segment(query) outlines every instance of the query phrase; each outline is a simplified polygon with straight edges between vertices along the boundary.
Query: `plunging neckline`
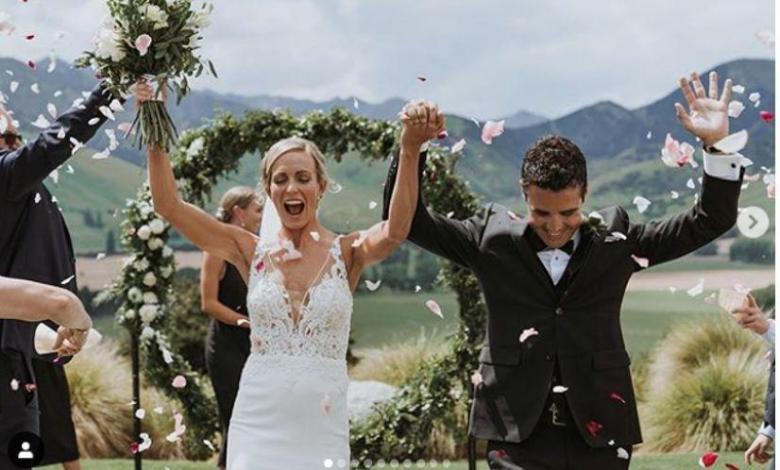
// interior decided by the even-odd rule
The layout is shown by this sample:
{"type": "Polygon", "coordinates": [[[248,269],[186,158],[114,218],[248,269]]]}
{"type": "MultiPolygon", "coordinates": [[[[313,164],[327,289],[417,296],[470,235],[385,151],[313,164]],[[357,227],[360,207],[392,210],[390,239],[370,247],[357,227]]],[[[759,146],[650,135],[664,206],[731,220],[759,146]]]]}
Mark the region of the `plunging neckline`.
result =
{"type": "MultiPolygon", "coordinates": [[[[289,291],[284,282],[284,276],[278,281],[270,279],[280,288],[289,319],[292,323],[293,330],[297,330],[303,320],[304,310],[307,310],[311,301],[312,293],[326,281],[331,277],[326,271],[326,267],[332,262],[331,267],[338,262],[333,251],[341,236],[337,236],[334,240],[327,252],[326,258],[309,286],[304,292],[299,305],[297,319],[289,291]]],[[[270,251],[267,254],[269,262],[275,272],[282,273],[281,269],[277,266],[270,251]]]]}

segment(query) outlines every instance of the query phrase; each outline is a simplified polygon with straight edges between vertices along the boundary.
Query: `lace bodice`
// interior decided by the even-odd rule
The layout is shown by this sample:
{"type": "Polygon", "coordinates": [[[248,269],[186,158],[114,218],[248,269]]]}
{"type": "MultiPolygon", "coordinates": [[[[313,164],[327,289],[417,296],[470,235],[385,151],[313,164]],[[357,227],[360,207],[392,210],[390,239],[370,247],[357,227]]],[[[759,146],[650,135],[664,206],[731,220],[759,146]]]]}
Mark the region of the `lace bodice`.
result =
{"type": "Polygon", "coordinates": [[[339,360],[346,358],[353,305],[353,298],[347,279],[346,267],[341,252],[341,237],[337,237],[330,248],[328,257],[320,275],[304,295],[297,315],[293,316],[293,306],[284,284],[281,272],[275,268],[270,256],[270,251],[279,244],[270,245],[262,242],[258,243],[249,278],[247,306],[251,322],[252,353],[266,355],[284,355],[308,357],[320,357],[339,360]]]}

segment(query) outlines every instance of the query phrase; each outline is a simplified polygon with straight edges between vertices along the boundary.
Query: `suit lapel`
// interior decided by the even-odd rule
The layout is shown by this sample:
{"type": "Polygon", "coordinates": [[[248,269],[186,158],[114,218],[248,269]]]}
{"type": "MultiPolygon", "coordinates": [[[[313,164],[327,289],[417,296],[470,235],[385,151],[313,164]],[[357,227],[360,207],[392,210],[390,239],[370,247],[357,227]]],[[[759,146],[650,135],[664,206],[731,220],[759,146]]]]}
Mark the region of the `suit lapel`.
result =
{"type": "Polygon", "coordinates": [[[603,240],[599,236],[593,228],[585,222],[580,229],[581,235],[581,249],[585,250],[581,257],[578,258],[575,263],[570,265],[571,270],[571,277],[567,291],[573,291],[581,283],[583,278],[587,278],[594,270],[587,267],[589,260],[593,258],[593,254],[599,250],[603,244],[603,240]]]}
{"type": "Polygon", "coordinates": [[[539,280],[542,285],[546,288],[551,295],[555,295],[555,287],[549,274],[542,263],[537,254],[531,247],[524,236],[525,230],[532,230],[528,225],[525,220],[522,220],[512,227],[511,235],[515,246],[521,258],[525,264],[539,280]]]}

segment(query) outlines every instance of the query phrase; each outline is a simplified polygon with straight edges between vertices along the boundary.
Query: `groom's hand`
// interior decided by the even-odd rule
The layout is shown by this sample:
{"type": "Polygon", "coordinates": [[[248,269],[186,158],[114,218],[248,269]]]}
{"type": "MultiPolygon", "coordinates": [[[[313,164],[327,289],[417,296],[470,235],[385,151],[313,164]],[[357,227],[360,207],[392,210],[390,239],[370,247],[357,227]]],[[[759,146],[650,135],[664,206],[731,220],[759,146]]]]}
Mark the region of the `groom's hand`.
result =
{"type": "Polygon", "coordinates": [[[446,122],[443,114],[433,102],[419,100],[419,101],[407,103],[399,114],[402,125],[402,129],[400,142],[402,149],[408,149],[410,153],[417,154],[421,146],[427,141],[435,138],[445,130],[446,122]]]}
{"type": "Polygon", "coordinates": [[[718,97],[718,75],[714,71],[709,74],[709,89],[707,94],[697,73],[692,73],[690,81],[684,77],[679,78],[679,85],[689,107],[688,111],[679,103],[675,103],[677,116],[684,128],[700,139],[705,146],[711,146],[729,134],[729,127],[728,106],[731,96],[732,79],[725,80],[722,95],[718,97]]]}

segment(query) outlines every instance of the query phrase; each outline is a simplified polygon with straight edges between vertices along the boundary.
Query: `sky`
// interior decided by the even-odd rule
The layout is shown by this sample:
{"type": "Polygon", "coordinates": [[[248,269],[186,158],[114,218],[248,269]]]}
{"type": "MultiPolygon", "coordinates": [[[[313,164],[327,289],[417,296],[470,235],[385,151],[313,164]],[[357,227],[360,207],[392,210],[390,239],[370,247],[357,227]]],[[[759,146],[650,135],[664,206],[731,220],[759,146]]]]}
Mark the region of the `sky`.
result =
{"type": "MultiPolygon", "coordinates": [[[[353,97],[375,103],[392,97],[434,99],[446,112],[485,119],[502,117],[524,109],[553,119],[605,99],[633,109],[658,99],[673,90],[678,76],[740,58],[774,58],[774,51],[755,39],[756,31],[774,31],[775,8],[772,0],[739,2],[732,0],[574,0],[214,0],[215,9],[203,43],[203,56],[215,61],[220,79],[200,78],[193,88],[241,94],[286,96],[321,101],[336,97],[353,97]]],[[[0,36],[0,56],[26,60],[49,56],[50,50],[70,62],[92,46],[92,39],[106,13],[103,0],[3,0],[0,11],[8,14],[18,30],[10,36],[0,36]],[[33,41],[23,39],[28,32],[37,34],[33,41]]]]}

